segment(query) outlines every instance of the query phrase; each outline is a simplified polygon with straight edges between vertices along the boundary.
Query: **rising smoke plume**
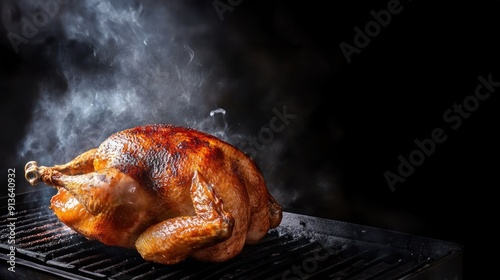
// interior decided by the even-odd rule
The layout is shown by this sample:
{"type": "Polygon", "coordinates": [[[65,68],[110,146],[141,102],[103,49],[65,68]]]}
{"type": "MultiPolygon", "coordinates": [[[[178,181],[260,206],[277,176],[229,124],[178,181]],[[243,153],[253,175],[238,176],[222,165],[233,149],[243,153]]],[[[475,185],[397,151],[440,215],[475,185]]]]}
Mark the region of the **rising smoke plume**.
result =
{"type": "MultiPolygon", "coordinates": [[[[190,46],[193,37],[205,31],[207,25],[181,26],[177,13],[190,13],[177,4],[161,4],[151,1],[113,1],[91,0],[87,1],[11,1],[11,9],[18,9],[22,17],[17,35],[22,38],[29,31],[30,23],[37,27],[43,19],[45,24],[38,29],[39,34],[28,44],[51,40],[46,54],[56,65],[57,70],[64,80],[64,86],[46,81],[40,81],[40,90],[30,126],[21,146],[20,154],[23,159],[35,159],[46,165],[61,163],[90,148],[95,147],[113,132],[139,125],[151,123],[168,123],[194,127],[228,140],[224,130],[226,126],[214,120],[215,115],[209,112],[218,109],[216,105],[208,102],[207,97],[218,93],[210,88],[211,70],[204,67],[197,55],[197,50],[190,46]],[[47,18],[40,17],[45,12],[47,18]],[[41,3],[47,3],[45,8],[41,3]]],[[[19,50],[23,51],[24,44],[19,44],[19,50]]]]}

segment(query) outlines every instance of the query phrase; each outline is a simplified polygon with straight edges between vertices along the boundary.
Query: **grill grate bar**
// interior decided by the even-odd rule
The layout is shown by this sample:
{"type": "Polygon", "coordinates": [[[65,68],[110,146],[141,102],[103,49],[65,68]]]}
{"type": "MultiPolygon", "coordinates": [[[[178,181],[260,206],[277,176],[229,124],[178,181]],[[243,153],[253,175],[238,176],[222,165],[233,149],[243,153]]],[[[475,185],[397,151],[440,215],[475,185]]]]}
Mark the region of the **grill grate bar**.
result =
{"type": "Polygon", "coordinates": [[[89,244],[93,242],[88,240],[84,240],[80,241],[76,237],[75,240],[72,244],[58,248],[53,249],[49,251],[47,251],[47,255],[51,255],[53,259],[60,260],[67,260],[66,256],[69,256],[75,254],[81,254],[82,252],[82,248],[89,246],[89,244]]]}
{"type": "Polygon", "coordinates": [[[125,279],[135,279],[130,275],[134,274],[135,275],[144,274],[151,266],[151,264],[149,263],[137,261],[137,264],[130,268],[125,269],[118,272],[114,274],[110,278],[111,280],[116,279],[116,280],[125,279]]]}
{"type": "Polygon", "coordinates": [[[359,270],[362,266],[367,264],[367,254],[369,254],[372,252],[369,250],[364,250],[364,251],[347,255],[347,256],[333,265],[328,269],[330,270],[329,279],[344,279],[354,272],[359,270]]]}
{"type": "Polygon", "coordinates": [[[293,265],[293,260],[300,259],[305,259],[309,257],[312,253],[317,251],[319,249],[311,249],[317,247],[318,244],[311,243],[311,245],[303,248],[305,250],[301,250],[301,252],[296,252],[297,254],[288,255],[288,254],[279,254],[275,255],[280,257],[278,258],[274,258],[273,265],[272,267],[267,266],[269,262],[263,257],[260,261],[251,266],[251,269],[241,274],[241,276],[245,276],[245,279],[249,279],[254,278],[258,276],[259,278],[273,273],[273,269],[274,270],[278,267],[284,269],[293,265]]]}
{"type": "Polygon", "coordinates": [[[419,263],[415,261],[410,259],[405,259],[407,260],[398,260],[397,262],[390,264],[386,267],[382,269],[377,273],[373,275],[370,279],[376,280],[391,279],[397,279],[401,277],[401,275],[407,274],[408,268],[413,267],[415,267],[419,265],[419,263]]]}
{"type": "Polygon", "coordinates": [[[29,230],[19,231],[19,235],[22,235],[22,237],[16,239],[17,244],[35,244],[39,242],[40,238],[51,237],[56,233],[60,233],[65,227],[65,226],[55,222],[56,223],[47,224],[43,226],[36,227],[29,230]]]}
{"type": "Polygon", "coordinates": [[[51,255],[52,259],[59,261],[71,263],[74,260],[78,260],[84,257],[97,251],[97,249],[92,247],[89,249],[81,249],[84,248],[88,248],[92,242],[87,240],[82,241],[77,241],[74,243],[67,246],[60,247],[47,252],[48,255],[51,255]]]}
{"type": "MultiPolygon", "coordinates": [[[[52,214],[50,219],[46,219],[42,217],[33,218],[27,221],[26,225],[17,227],[19,233],[20,232],[24,232],[29,233],[39,231],[44,231],[52,227],[64,227],[57,219],[56,217],[52,217],[52,214]]],[[[22,220],[25,221],[27,220],[22,220]]]]}
{"type": "MultiPolygon", "coordinates": [[[[116,275],[116,279],[126,279],[139,280],[154,279],[158,279],[163,275],[167,275],[165,274],[169,272],[168,271],[167,269],[162,267],[158,268],[151,264],[142,267],[141,269],[132,271],[129,273],[119,273],[119,275],[116,275]]],[[[112,277],[115,278],[115,276],[112,277]]]]}
{"type": "Polygon", "coordinates": [[[83,270],[88,271],[97,272],[97,270],[104,268],[108,266],[114,265],[116,262],[120,261],[121,257],[119,256],[112,256],[114,257],[109,257],[93,263],[86,265],[82,266],[81,268],[82,272],[83,270]]]}
{"type": "Polygon", "coordinates": [[[81,267],[85,266],[108,257],[109,256],[105,253],[101,252],[89,252],[91,255],[86,256],[79,259],[76,259],[67,263],[80,267],[81,267]]]}
{"type": "Polygon", "coordinates": [[[34,251],[41,250],[43,249],[45,251],[50,249],[53,247],[59,248],[66,245],[70,244],[73,238],[71,238],[75,235],[67,232],[64,232],[51,235],[25,243],[17,245],[21,248],[34,251]]]}
{"type": "MultiPolygon", "coordinates": [[[[15,222],[17,231],[19,232],[19,231],[27,229],[31,229],[35,226],[42,225],[49,223],[57,222],[58,221],[56,216],[52,214],[48,213],[49,217],[43,217],[41,213],[37,212],[30,215],[29,216],[21,215],[18,212],[14,217],[16,218],[15,222]]],[[[2,227],[2,229],[0,229],[0,235],[6,233],[8,233],[9,229],[7,228],[2,227]]],[[[3,219],[7,221],[7,217],[3,219]]],[[[13,216],[8,216],[11,217],[13,216]]]]}
{"type": "Polygon", "coordinates": [[[124,258],[123,260],[119,262],[109,266],[95,270],[95,272],[100,273],[106,274],[108,272],[113,272],[122,271],[128,267],[131,266],[136,266],[140,264],[142,262],[137,259],[128,259],[124,258]]]}
{"type": "MultiPolygon", "coordinates": [[[[131,278],[129,279],[134,280],[156,279],[158,278],[158,269],[156,269],[153,265],[149,264],[145,264],[145,266],[140,270],[138,270],[132,271],[137,274],[135,275],[131,278]]],[[[123,276],[125,280],[127,276],[127,278],[128,273],[125,275],[117,275],[117,277],[123,276]]],[[[115,279],[115,276],[113,276],[112,279],[115,279]]],[[[116,278],[117,280],[120,278],[116,278]]]]}
{"type": "MultiPolygon", "coordinates": [[[[423,261],[412,260],[408,261],[405,266],[401,267],[400,269],[388,272],[387,275],[397,275],[394,277],[400,278],[404,278],[404,277],[413,275],[416,272],[428,266],[432,263],[434,262],[434,260],[430,258],[427,259],[423,261]],[[400,274],[395,274],[398,273],[400,274]]],[[[388,276],[383,276],[386,277],[388,276]]]]}
{"type": "Polygon", "coordinates": [[[362,255],[377,253],[372,251],[362,253],[356,258],[361,258],[355,261],[355,264],[340,271],[338,273],[330,274],[330,279],[348,279],[356,277],[356,278],[369,279],[380,273],[382,271],[391,266],[389,263],[385,262],[388,256],[386,255],[378,257],[373,258],[367,258],[362,255]]]}
{"type": "MultiPolygon", "coordinates": [[[[24,220],[28,220],[32,218],[33,217],[39,217],[41,212],[43,212],[48,207],[44,207],[40,206],[41,207],[35,207],[30,209],[26,209],[20,210],[17,212],[15,212],[15,216],[18,217],[22,216],[23,218],[24,219],[18,222],[23,223],[23,221],[24,220]]],[[[0,216],[0,219],[5,220],[9,217],[13,217],[8,214],[3,214],[5,215],[0,216]]],[[[5,207],[0,208],[3,209],[5,209],[5,207]]]]}
{"type": "Polygon", "coordinates": [[[346,248],[334,247],[329,246],[325,247],[317,242],[315,249],[300,255],[299,257],[295,257],[293,258],[289,257],[287,253],[283,254],[284,258],[279,259],[274,261],[272,267],[268,267],[265,269],[267,265],[266,263],[261,264],[262,268],[255,269],[245,274],[245,279],[282,279],[283,275],[291,272],[294,266],[301,266],[302,262],[311,261],[315,262],[318,266],[322,264],[325,260],[331,257],[329,252],[334,252],[338,253],[346,248]],[[301,262],[297,262],[298,259],[301,262]]]}

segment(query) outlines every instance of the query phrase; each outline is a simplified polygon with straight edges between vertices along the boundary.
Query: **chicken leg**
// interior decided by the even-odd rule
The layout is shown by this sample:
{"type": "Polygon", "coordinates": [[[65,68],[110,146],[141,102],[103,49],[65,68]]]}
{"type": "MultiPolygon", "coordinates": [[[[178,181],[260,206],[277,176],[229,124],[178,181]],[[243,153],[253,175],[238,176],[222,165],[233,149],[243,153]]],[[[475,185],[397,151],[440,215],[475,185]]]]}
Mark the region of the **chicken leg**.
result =
{"type": "MultiPolygon", "coordinates": [[[[105,244],[126,247],[132,247],[137,237],[156,217],[155,208],[150,206],[155,202],[154,197],[143,189],[136,180],[114,168],[109,168],[78,175],[67,175],[60,172],[61,167],[38,167],[32,162],[27,169],[34,178],[38,178],[35,183],[42,182],[55,187],[60,191],[51,199],[51,207],[60,220],[76,231],[91,239],[96,239],[105,244]]],[[[63,166],[62,170],[69,172],[76,172],[77,168],[70,168],[63,166]]]]}
{"type": "Polygon", "coordinates": [[[137,239],[136,244],[137,249],[144,259],[151,261],[169,264],[173,264],[183,260],[188,256],[199,249],[227,239],[231,236],[234,221],[233,217],[223,210],[223,206],[222,202],[213,191],[212,187],[207,184],[197,171],[195,171],[191,185],[191,195],[196,216],[182,216],[166,220],[150,227],[137,239]]]}
{"type": "MultiPolygon", "coordinates": [[[[57,165],[50,167],[50,171],[55,171],[59,172],[63,174],[72,175],[83,174],[88,173],[94,171],[94,157],[97,149],[92,149],[81,154],[69,162],[61,165],[57,165]]],[[[47,171],[43,171],[49,167],[42,166],[38,167],[37,161],[29,161],[25,166],[25,177],[28,182],[33,186],[37,185],[41,181],[43,181],[40,174],[48,174],[47,171]]]]}

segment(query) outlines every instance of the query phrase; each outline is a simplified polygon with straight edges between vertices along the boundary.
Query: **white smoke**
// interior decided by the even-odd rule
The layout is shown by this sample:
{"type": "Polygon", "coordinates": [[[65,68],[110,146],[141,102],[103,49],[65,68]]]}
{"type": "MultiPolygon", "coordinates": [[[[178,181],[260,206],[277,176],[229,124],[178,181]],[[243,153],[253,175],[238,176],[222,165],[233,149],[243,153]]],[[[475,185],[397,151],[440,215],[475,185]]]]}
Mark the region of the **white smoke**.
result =
{"type": "MultiPolygon", "coordinates": [[[[95,147],[113,132],[139,125],[154,123],[167,123],[193,127],[208,132],[226,140],[226,124],[214,119],[219,114],[209,114],[218,107],[205,101],[207,95],[216,93],[205,84],[211,69],[205,69],[197,56],[197,49],[189,45],[192,38],[204,31],[204,25],[181,26],[176,14],[180,8],[179,4],[159,4],[152,1],[121,1],[90,0],[86,1],[71,1],[58,9],[58,13],[38,37],[56,37],[48,56],[56,64],[66,84],[62,90],[52,83],[42,83],[31,124],[23,141],[20,153],[22,159],[37,160],[40,164],[47,165],[62,163],[91,148],[95,147]]],[[[20,1],[16,4],[23,8],[22,12],[28,14],[36,12],[36,1],[20,1]]]]}

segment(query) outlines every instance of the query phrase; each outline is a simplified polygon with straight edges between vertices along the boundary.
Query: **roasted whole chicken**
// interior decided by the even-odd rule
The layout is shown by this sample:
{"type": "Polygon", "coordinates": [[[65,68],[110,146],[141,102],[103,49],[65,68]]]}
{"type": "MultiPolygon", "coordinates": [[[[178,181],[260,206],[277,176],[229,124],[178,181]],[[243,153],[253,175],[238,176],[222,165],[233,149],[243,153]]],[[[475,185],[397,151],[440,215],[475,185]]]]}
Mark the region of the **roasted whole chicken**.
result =
{"type": "Polygon", "coordinates": [[[266,235],[268,230],[279,225],[282,217],[281,207],[269,193],[262,175],[253,160],[233,146],[213,136],[188,128],[169,125],[148,125],[129,129],[113,134],[96,148],[83,153],[67,163],[50,167],[39,166],[33,161],[26,163],[25,177],[33,186],[40,182],[56,187],[59,191],[52,198],[50,207],[61,221],[77,232],[90,239],[94,239],[111,246],[135,248],[145,260],[166,264],[175,264],[189,257],[202,261],[219,262],[228,260],[238,255],[246,244],[256,243],[266,235]]]}

